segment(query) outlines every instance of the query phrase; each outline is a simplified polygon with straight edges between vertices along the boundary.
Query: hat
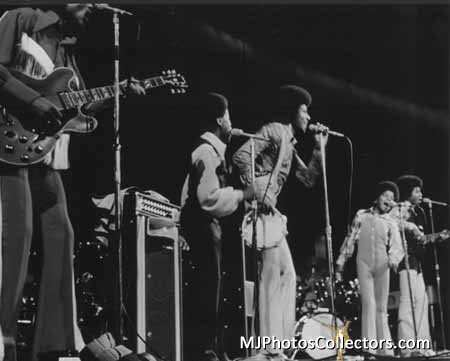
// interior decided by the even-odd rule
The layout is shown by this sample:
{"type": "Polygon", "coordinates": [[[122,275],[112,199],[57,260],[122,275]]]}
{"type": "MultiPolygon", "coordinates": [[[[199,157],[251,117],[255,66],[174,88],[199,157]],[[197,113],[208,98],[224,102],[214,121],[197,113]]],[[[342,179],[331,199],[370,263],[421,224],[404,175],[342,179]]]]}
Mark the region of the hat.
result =
{"type": "Polygon", "coordinates": [[[417,187],[423,188],[423,181],[420,177],[413,175],[403,175],[398,178],[397,178],[396,182],[399,188],[400,192],[400,199],[401,201],[405,200],[409,198],[413,189],[417,187]]]}
{"type": "Polygon", "coordinates": [[[397,185],[394,182],[390,181],[381,181],[376,185],[375,194],[375,198],[377,198],[383,193],[387,191],[389,191],[393,192],[395,201],[398,201],[399,195],[399,189],[397,185]]]}

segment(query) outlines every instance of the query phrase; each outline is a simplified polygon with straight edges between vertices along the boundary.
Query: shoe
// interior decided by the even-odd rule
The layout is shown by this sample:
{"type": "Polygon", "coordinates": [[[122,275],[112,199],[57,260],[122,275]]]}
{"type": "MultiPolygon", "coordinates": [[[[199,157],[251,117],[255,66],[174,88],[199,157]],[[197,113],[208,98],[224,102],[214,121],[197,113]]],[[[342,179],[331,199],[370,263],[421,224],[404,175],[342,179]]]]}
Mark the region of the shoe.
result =
{"type": "Polygon", "coordinates": [[[271,361],[287,361],[291,360],[288,356],[283,353],[268,353],[266,354],[271,361]]]}
{"type": "Polygon", "coordinates": [[[77,351],[71,350],[66,350],[62,351],[54,351],[42,352],[37,354],[37,359],[40,361],[59,361],[60,356],[61,357],[77,357],[79,356],[77,351]]]}
{"type": "Polygon", "coordinates": [[[217,352],[217,355],[220,361],[232,361],[232,358],[231,360],[226,352],[220,352],[222,353],[217,352]]]}
{"type": "Polygon", "coordinates": [[[428,349],[423,352],[423,356],[428,357],[432,357],[437,355],[437,354],[434,350],[430,349],[428,349]]]}
{"type": "Polygon", "coordinates": [[[220,361],[218,357],[214,351],[212,350],[206,350],[205,352],[204,350],[202,357],[201,355],[200,361],[220,361]]]}

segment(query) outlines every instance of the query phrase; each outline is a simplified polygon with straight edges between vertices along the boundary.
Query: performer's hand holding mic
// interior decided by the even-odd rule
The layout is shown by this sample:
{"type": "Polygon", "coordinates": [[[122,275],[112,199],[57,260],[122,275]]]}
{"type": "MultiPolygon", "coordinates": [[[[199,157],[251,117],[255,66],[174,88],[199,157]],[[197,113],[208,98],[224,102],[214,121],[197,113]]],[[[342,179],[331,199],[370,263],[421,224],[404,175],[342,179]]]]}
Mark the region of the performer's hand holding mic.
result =
{"type": "Polygon", "coordinates": [[[310,131],[318,134],[321,133],[324,135],[328,135],[326,134],[332,135],[338,137],[345,137],[345,135],[341,133],[334,131],[331,130],[326,126],[320,123],[315,123],[317,124],[309,124],[308,128],[310,131]]]}
{"type": "Polygon", "coordinates": [[[256,191],[253,185],[251,184],[243,190],[243,199],[244,201],[248,201],[253,200],[256,194],[256,191]]]}

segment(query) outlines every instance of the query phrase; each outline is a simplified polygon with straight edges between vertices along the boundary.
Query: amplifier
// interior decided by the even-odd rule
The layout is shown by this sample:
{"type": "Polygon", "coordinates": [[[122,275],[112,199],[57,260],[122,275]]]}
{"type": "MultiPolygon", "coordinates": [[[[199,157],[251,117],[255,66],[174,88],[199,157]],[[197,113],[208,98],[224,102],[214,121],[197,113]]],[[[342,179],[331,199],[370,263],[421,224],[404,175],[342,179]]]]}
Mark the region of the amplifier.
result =
{"type": "Polygon", "coordinates": [[[138,192],[135,193],[135,208],[136,214],[141,215],[147,216],[153,218],[163,218],[173,222],[178,225],[180,216],[180,207],[170,203],[163,197],[159,194],[152,191],[148,191],[144,193],[138,192]]]}
{"type": "Polygon", "coordinates": [[[178,237],[178,225],[180,213],[180,207],[172,204],[164,197],[158,193],[151,191],[145,192],[135,192],[128,203],[128,215],[129,219],[126,223],[123,236],[124,242],[124,267],[126,298],[125,302],[133,321],[132,326],[128,328],[127,337],[130,342],[130,346],[138,353],[146,352],[160,356],[168,361],[182,361],[181,308],[181,258],[178,237]]]}

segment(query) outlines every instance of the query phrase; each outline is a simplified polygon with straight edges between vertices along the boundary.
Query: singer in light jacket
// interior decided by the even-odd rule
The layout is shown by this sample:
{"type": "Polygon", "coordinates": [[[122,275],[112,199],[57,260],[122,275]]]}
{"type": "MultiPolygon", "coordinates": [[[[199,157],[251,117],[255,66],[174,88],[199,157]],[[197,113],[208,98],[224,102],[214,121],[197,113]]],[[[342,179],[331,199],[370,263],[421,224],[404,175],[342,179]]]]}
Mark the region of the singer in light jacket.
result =
{"type": "MultiPolygon", "coordinates": [[[[258,246],[261,250],[262,267],[260,276],[259,303],[260,336],[275,337],[280,340],[289,339],[293,336],[295,321],[296,274],[290,250],[286,239],[287,231],[287,218],[276,209],[277,199],[288,176],[292,166],[295,167],[295,176],[307,187],[312,187],[321,173],[321,156],[319,139],[316,135],[316,145],[308,165],[300,158],[295,149],[296,141],[294,135],[295,131],[305,132],[310,120],[308,108],[311,103],[311,95],[303,88],[293,85],[284,85],[278,90],[277,109],[275,119],[261,128],[256,134],[270,140],[270,142],[255,139],[256,177],[256,196],[258,203],[258,223],[264,223],[266,227],[258,227],[257,232],[258,246]]],[[[246,141],[233,155],[233,162],[239,171],[241,180],[244,185],[251,184],[251,158],[250,141],[246,141]]],[[[251,218],[247,214],[243,223],[243,229],[251,229],[251,218]]],[[[270,344],[264,352],[280,354],[284,350],[276,349],[270,344]]],[[[243,237],[251,242],[251,235],[243,231],[243,237]]],[[[325,145],[328,137],[324,135],[325,145]]]]}
{"type": "MultiPolygon", "coordinates": [[[[361,338],[371,340],[391,340],[391,335],[388,324],[387,304],[389,292],[390,268],[396,268],[404,256],[400,235],[396,220],[389,215],[394,201],[398,200],[399,191],[395,183],[388,181],[384,181],[377,184],[374,204],[371,208],[359,210],[356,214],[348,234],[341,247],[340,254],[336,262],[336,269],[337,279],[341,280],[344,266],[347,260],[353,255],[356,243],[358,248],[356,261],[362,307],[361,338]]],[[[375,350],[367,350],[369,353],[394,356],[393,350],[388,348],[384,346],[375,350]]]]}

